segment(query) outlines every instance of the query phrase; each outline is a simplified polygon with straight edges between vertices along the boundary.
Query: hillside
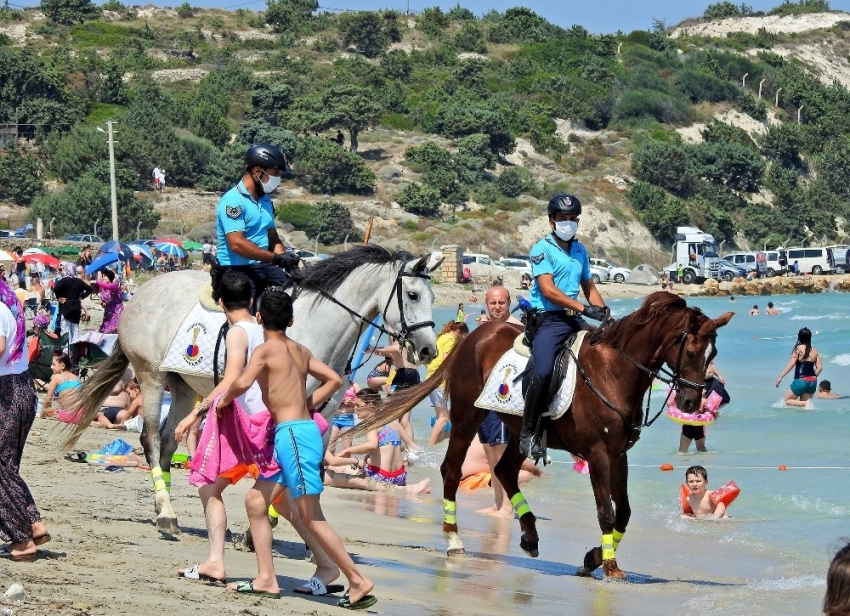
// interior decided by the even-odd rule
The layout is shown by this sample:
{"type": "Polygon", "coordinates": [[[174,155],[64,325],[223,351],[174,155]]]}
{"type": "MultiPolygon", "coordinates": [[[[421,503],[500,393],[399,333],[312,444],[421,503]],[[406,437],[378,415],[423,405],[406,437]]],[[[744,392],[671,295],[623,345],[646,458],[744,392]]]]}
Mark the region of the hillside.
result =
{"type": "Polygon", "coordinates": [[[121,234],[187,231],[212,219],[217,196],[236,178],[243,144],[261,139],[279,144],[293,161],[293,172],[275,193],[279,216],[291,242],[304,247],[359,241],[370,217],[374,217],[373,241],[414,251],[451,243],[495,255],[522,253],[545,231],[544,205],[553,192],[572,191],[586,204],[579,235],[593,254],[623,262],[665,264],[668,243],[677,224],[697,224],[715,234],[727,247],[841,240],[850,204],[850,119],[850,14],[835,12],[690,21],[673,29],[595,37],[577,27],[565,31],[520,8],[476,18],[460,6],[448,13],[429,8],[413,18],[388,12],[337,15],[236,11],[126,7],[113,0],[101,14],[63,24],[61,15],[6,9],[0,11],[0,51],[10,87],[0,87],[0,123],[21,121],[19,147],[0,158],[0,217],[14,227],[38,214],[60,234],[91,230],[97,220],[104,235],[109,233],[104,140],[92,129],[117,119],[121,234]],[[149,184],[150,169],[159,163],[168,171],[168,188],[160,196],[149,184]],[[346,149],[327,140],[343,130],[346,149]]]}

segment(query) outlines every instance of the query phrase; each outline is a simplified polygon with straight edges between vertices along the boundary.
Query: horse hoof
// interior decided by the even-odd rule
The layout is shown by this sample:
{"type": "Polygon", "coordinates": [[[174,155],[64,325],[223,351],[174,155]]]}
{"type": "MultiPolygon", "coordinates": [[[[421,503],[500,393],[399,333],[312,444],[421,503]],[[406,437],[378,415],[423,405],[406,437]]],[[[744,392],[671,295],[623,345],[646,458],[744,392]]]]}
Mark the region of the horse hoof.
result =
{"type": "Polygon", "coordinates": [[[578,574],[586,577],[590,575],[603,564],[601,547],[595,547],[586,553],[584,558],[583,565],[578,574]]]}
{"type": "Polygon", "coordinates": [[[520,546],[523,551],[528,555],[535,558],[539,556],[538,543],[526,540],[526,539],[521,537],[520,542],[520,546]]]}
{"type": "Polygon", "coordinates": [[[172,535],[178,535],[182,533],[177,523],[177,520],[172,518],[157,518],[156,522],[158,530],[163,534],[172,535]]]}
{"type": "Polygon", "coordinates": [[[465,556],[466,554],[465,548],[461,547],[462,548],[451,548],[447,549],[447,557],[461,556],[465,556]]]}
{"type": "Polygon", "coordinates": [[[251,552],[255,552],[255,548],[250,528],[246,532],[243,539],[242,543],[242,547],[243,547],[245,551],[251,552]]]}
{"type": "Polygon", "coordinates": [[[603,569],[605,580],[626,580],[626,573],[620,570],[615,559],[611,559],[603,562],[603,569]]]}

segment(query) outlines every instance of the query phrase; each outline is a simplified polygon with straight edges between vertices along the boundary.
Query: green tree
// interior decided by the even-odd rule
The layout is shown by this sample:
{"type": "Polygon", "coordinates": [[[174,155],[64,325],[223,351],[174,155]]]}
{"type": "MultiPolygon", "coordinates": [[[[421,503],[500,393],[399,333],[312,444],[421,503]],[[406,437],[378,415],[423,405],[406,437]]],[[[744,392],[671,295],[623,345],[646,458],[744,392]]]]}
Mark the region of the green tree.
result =
{"type": "Polygon", "coordinates": [[[341,244],[347,239],[356,243],[362,239],[362,234],[354,227],[350,212],[344,205],[328,200],[313,206],[309,226],[303,229],[310,238],[317,238],[322,244],[341,244]]]}
{"type": "Polygon", "coordinates": [[[18,205],[24,206],[28,205],[36,198],[45,192],[44,182],[41,176],[41,168],[35,156],[21,151],[14,147],[10,147],[0,153],[0,199],[8,199],[18,205]]]}
{"type": "Polygon", "coordinates": [[[389,51],[381,60],[381,65],[387,78],[394,80],[406,81],[409,79],[413,66],[413,62],[409,54],[402,50],[397,50],[389,51]]]}
{"type": "Polygon", "coordinates": [[[231,129],[223,109],[217,103],[199,99],[191,110],[189,122],[189,129],[197,136],[210,141],[218,147],[223,147],[230,139],[231,129]]]}
{"type": "Polygon", "coordinates": [[[229,145],[221,150],[216,150],[207,165],[203,167],[198,176],[197,185],[203,189],[222,193],[230,189],[238,182],[245,170],[244,156],[246,149],[242,143],[229,145]]]}
{"type": "Polygon", "coordinates": [[[46,17],[52,22],[66,25],[70,25],[90,20],[98,19],[101,14],[101,9],[89,0],[41,0],[40,6],[46,17]]]}
{"type": "Polygon", "coordinates": [[[298,100],[293,107],[292,113],[283,114],[292,126],[305,131],[321,131],[329,129],[342,128],[348,131],[350,138],[350,151],[356,154],[358,147],[358,137],[360,132],[377,124],[384,109],[377,101],[375,92],[370,88],[349,83],[334,84],[319,95],[298,100]]]}
{"type": "Polygon", "coordinates": [[[846,200],[850,200],[850,166],[848,162],[850,158],[850,135],[835,140],[829,143],[820,159],[818,166],[819,173],[821,178],[830,191],[840,196],[846,200]]]}
{"type": "Polygon", "coordinates": [[[533,185],[533,181],[530,173],[527,169],[520,167],[507,168],[496,178],[495,183],[500,193],[508,197],[514,198],[529,190],[533,185]]]}
{"type": "Polygon", "coordinates": [[[736,5],[731,2],[724,0],[724,1],[715,3],[708,6],[704,12],[704,17],[708,19],[722,19],[730,17],[734,17],[748,15],[752,13],[752,8],[744,4],[736,5]]]}
{"type": "Polygon", "coordinates": [[[695,173],[710,182],[728,187],[736,191],[755,192],[759,190],[762,176],[765,170],[765,164],[760,155],[752,149],[736,143],[722,142],[718,143],[704,143],[690,148],[695,165],[695,173]]]}
{"type": "Polygon", "coordinates": [[[313,12],[319,8],[318,2],[314,0],[267,0],[267,9],[265,13],[266,21],[275,32],[284,33],[293,37],[305,30],[311,19],[313,12]]]}
{"type": "Polygon", "coordinates": [[[683,197],[689,196],[693,194],[698,184],[698,180],[690,153],[685,145],[678,141],[670,143],[654,141],[647,141],[635,151],[632,157],[632,169],[638,179],[663,188],[683,197]]]}
{"type": "Polygon", "coordinates": [[[441,203],[440,191],[430,186],[413,183],[408,185],[396,194],[395,201],[406,211],[413,214],[429,217],[435,217],[439,215],[439,210],[441,203]]]}
{"type": "Polygon", "coordinates": [[[344,45],[353,47],[360,53],[370,58],[374,58],[383,54],[391,43],[401,41],[401,34],[393,14],[390,19],[376,12],[364,12],[344,13],[339,17],[338,26],[344,45]]]}
{"type": "Polygon", "coordinates": [[[287,109],[291,104],[294,96],[292,87],[287,84],[279,83],[258,82],[251,96],[252,116],[265,119],[269,119],[276,118],[281,111],[287,109]]]}
{"type": "Polygon", "coordinates": [[[417,28],[426,34],[430,39],[437,39],[442,37],[446,29],[449,25],[449,19],[438,6],[431,8],[425,8],[420,14],[417,19],[417,28]]]}
{"type": "Polygon", "coordinates": [[[770,126],[761,141],[761,152],[767,159],[778,163],[784,167],[799,169],[806,169],[801,155],[804,145],[802,128],[799,124],[784,123],[777,125],[770,126]]]}
{"type": "Polygon", "coordinates": [[[463,138],[458,143],[458,149],[453,158],[460,180],[464,183],[473,186],[487,178],[486,170],[495,166],[497,160],[490,147],[489,135],[474,134],[463,138]]]}
{"type": "Polygon", "coordinates": [[[273,145],[281,149],[289,161],[294,157],[296,146],[296,138],[291,132],[278,126],[269,123],[263,120],[247,120],[240,125],[237,138],[241,143],[246,144],[264,143],[273,145]]]}
{"type": "Polygon", "coordinates": [[[479,53],[483,54],[487,52],[487,48],[484,35],[479,25],[473,21],[467,21],[462,24],[460,31],[454,36],[454,43],[460,51],[479,53]]]}
{"type": "Polygon", "coordinates": [[[313,193],[325,193],[334,194],[338,192],[369,193],[377,183],[375,175],[356,154],[344,150],[329,140],[317,137],[306,137],[298,140],[293,167],[293,171],[301,184],[313,193]]]}
{"type": "Polygon", "coordinates": [[[103,73],[101,77],[100,90],[100,101],[104,103],[109,103],[119,105],[125,105],[128,101],[126,89],[123,79],[123,72],[118,62],[114,60],[110,60],[106,65],[103,73]]]}

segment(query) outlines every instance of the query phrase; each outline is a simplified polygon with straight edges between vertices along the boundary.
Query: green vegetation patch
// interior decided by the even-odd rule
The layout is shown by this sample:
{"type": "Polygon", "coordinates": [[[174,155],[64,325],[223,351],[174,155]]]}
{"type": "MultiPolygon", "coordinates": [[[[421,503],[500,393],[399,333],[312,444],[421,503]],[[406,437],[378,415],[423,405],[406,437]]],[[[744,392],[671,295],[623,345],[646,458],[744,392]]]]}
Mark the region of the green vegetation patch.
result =
{"type": "Polygon", "coordinates": [[[70,31],[73,42],[80,47],[115,48],[123,46],[129,43],[136,37],[141,37],[141,30],[135,28],[102,22],[86,22],[72,27],[70,31]]]}

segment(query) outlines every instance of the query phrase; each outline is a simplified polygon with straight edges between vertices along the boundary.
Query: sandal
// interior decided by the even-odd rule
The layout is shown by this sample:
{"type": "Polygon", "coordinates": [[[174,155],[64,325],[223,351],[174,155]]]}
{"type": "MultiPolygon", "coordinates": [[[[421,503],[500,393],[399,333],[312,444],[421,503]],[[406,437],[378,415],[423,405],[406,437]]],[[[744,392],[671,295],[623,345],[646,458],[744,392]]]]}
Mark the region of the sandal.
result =
{"type": "Polygon", "coordinates": [[[254,589],[253,582],[252,580],[243,581],[237,582],[236,587],[232,592],[235,592],[239,594],[244,594],[273,599],[280,599],[280,592],[275,593],[267,591],[258,590],[254,589]]]}
{"type": "Polygon", "coordinates": [[[338,607],[351,610],[362,610],[373,606],[379,601],[374,595],[370,594],[364,595],[360,600],[355,603],[351,603],[348,593],[347,592],[337,604],[338,607]]]}

